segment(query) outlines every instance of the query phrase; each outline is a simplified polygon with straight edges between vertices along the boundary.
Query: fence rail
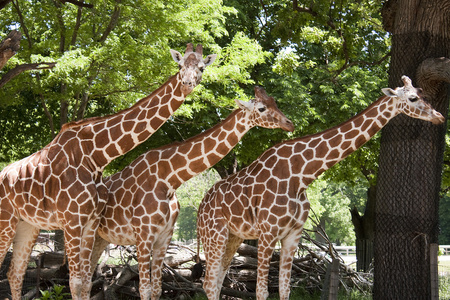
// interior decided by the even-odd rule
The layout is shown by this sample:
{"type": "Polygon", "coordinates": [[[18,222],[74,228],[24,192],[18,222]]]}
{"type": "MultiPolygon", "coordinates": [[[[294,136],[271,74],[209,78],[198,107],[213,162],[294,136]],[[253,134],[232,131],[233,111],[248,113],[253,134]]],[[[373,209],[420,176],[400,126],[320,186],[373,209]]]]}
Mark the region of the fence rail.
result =
{"type": "Polygon", "coordinates": [[[439,245],[440,255],[450,255],[450,245],[439,245]]]}

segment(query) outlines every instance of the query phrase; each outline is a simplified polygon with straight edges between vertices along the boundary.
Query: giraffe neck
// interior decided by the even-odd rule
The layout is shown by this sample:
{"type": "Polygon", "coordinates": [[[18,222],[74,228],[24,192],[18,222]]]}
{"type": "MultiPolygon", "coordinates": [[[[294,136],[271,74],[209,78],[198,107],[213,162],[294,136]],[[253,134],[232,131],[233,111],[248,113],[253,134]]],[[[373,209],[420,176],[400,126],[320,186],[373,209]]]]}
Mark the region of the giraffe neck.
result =
{"type": "Polygon", "coordinates": [[[150,170],[154,164],[158,173],[158,177],[166,180],[174,190],[184,182],[213,166],[218,162],[233,149],[247,131],[255,126],[249,122],[248,113],[240,109],[233,111],[225,120],[202,133],[191,138],[183,142],[176,142],[150,151],[143,155],[141,162],[146,161],[146,165],[150,164],[150,170]]]}
{"type": "Polygon", "coordinates": [[[288,145],[292,155],[290,159],[290,163],[292,167],[292,175],[300,175],[303,179],[303,183],[308,185],[322,173],[348,156],[359,148],[369,140],[394,117],[399,113],[395,99],[383,96],[363,111],[344,123],[317,134],[300,138],[281,144],[278,151],[283,151],[283,145],[288,145]]]}
{"type": "Polygon", "coordinates": [[[131,150],[151,136],[173,113],[184,102],[185,96],[181,91],[180,82],[182,80],[178,72],[160,87],[148,96],[141,99],[136,104],[129,108],[112,115],[104,117],[87,119],[77,122],[70,123],[63,128],[60,134],[63,135],[67,132],[73,131],[78,132],[78,137],[82,142],[81,146],[84,152],[92,161],[93,167],[102,170],[108,163],[131,150]]]}

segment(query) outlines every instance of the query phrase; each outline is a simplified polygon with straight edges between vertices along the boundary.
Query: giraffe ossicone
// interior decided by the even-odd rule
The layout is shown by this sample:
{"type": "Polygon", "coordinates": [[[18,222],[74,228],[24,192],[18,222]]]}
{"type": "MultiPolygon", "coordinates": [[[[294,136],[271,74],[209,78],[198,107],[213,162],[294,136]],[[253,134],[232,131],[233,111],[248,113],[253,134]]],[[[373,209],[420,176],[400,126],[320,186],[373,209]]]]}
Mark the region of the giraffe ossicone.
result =
{"type": "Polygon", "coordinates": [[[385,94],[363,111],[342,124],[319,133],[286,141],[270,148],[247,167],[216,183],[207,193],[201,203],[198,211],[197,230],[202,242],[206,260],[206,273],[203,286],[209,300],[219,300],[222,284],[234,254],[244,239],[258,239],[258,262],[256,295],[258,300],[265,300],[268,296],[268,275],[270,262],[276,243],[281,241],[281,251],[279,277],[279,295],[281,300],[289,300],[291,270],[294,254],[300,239],[303,227],[308,217],[310,206],[306,194],[307,186],[323,172],[343,159],[363,145],[395,116],[401,113],[436,124],[442,124],[445,118],[421,98],[419,89],[413,88],[410,78],[403,76],[404,86],[393,89],[382,89],[385,94]]]}
{"type": "Polygon", "coordinates": [[[102,252],[109,243],[121,245],[136,245],[139,267],[139,290],[141,299],[159,299],[161,292],[161,279],[164,255],[171,239],[174,227],[179,211],[179,206],[175,192],[182,183],[211,167],[223,158],[241,139],[248,130],[255,126],[259,126],[267,128],[280,128],[287,131],[293,131],[294,127],[292,123],[278,108],[273,98],[268,96],[263,88],[255,87],[255,99],[246,102],[237,100],[239,108],[234,111],[223,121],[200,134],[181,142],[177,142],[151,150],[143,154],[121,171],[103,180],[109,191],[108,201],[101,220],[93,251],[92,268],[94,269],[102,252]]]}
{"type": "Polygon", "coordinates": [[[32,248],[41,229],[63,229],[65,234],[65,247],[69,266],[71,295],[74,300],[89,299],[90,295],[92,273],[90,265],[92,249],[101,214],[106,204],[108,191],[102,180],[102,171],[109,162],[132,149],[152,135],[173,113],[183,102],[185,98],[200,81],[205,67],[212,64],[216,56],[211,54],[204,60],[202,56],[202,46],[198,45],[194,52],[192,43],[188,45],[184,56],[175,51],[180,71],[168,79],[162,86],[129,108],[109,116],[91,118],[66,124],[54,139],[46,147],[27,157],[4,168],[0,173],[0,266],[9,248],[13,244],[13,254],[10,267],[7,274],[13,300],[20,300],[22,284],[32,248]]]}

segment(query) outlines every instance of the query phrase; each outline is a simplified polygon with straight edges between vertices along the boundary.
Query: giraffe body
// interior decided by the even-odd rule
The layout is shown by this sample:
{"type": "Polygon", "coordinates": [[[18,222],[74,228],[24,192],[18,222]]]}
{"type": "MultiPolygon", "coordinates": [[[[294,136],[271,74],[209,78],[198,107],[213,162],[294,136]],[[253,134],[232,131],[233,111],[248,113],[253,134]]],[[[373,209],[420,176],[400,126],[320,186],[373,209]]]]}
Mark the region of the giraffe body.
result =
{"type": "Polygon", "coordinates": [[[123,245],[136,245],[138,257],[140,282],[139,290],[141,299],[159,299],[161,292],[161,275],[164,256],[171,239],[174,227],[179,211],[179,206],[175,193],[176,189],[184,182],[214,165],[228,153],[239,141],[248,130],[255,126],[260,126],[268,128],[281,128],[288,131],[293,131],[293,125],[278,109],[273,98],[269,97],[262,88],[255,87],[255,100],[248,102],[237,101],[240,108],[231,113],[225,120],[204,132],[183,142],[177,142],[146,152],[121,171],[105,179],[105,183],[109,191],[109,198],[98,231],[100,237],[96,239],[93,254],[92,267],[95,267],[102,252],[107,244],[111,243],[123,245]],[[150,268],[151,270],[151,289],[150,286],[150,268]]]}
{"type": "Polygon", "coordinates": [[[89,299],[91,284],[90,258],[97,228],[107,200],[107,189],[102,180],[102,172],[105,166],[115,158],[129,151],[144,141],[163,124],[182,103],[185,98],[200,81],[203,68],[214,61],[215,56],[208,56],[204,61],[200,44],[194,53],[192,44],[188,44],[185,56],[172,49],[172,57],[179,63],[180,71],[150,95],[142,99],[130,108],[109,116],[93,118],[66,124],[52,142],[39,151],[19,161],[8,166],[0,172],[0,264],[2,263],[9,247],[13,244],[13,256],[7,276],[9,281],[13,300],[20,299],[22,284],[30,253],[40,229],[63,229],[65,236],[65,247],[69,265],[71,294],[74,300],[89,299]]]}
{"type": "Polygon", "coordinates": [[[413,87],[409,78],[403,76],[405,87],[395,89],[384,89],[386,96],[381,97],[364,111],[338,126],[317,134],[291,140],[274,146],[263,153],[258,159],[242,170],[218,182],[208,191],[199,207],[197,228],[204,248],[207,266],[204,287],[209,300],[219,299],[222,284],[234,253],[244,239],[258,239],[258,264],[256,296],[258,300],[267,299],[268,275],[270,261],[276,242],[281,241],[279,285],[280,300],[285,300],[289,298],[290,277],[293,258],[299,242],[304,224],[307,219],[310,207],[306,194],[307,186],[323,172],[346,157],[364,144],[392,118],[400,113],[439,124],[444,123],[444,118],[420,98],[418,90],[413,87]]]}

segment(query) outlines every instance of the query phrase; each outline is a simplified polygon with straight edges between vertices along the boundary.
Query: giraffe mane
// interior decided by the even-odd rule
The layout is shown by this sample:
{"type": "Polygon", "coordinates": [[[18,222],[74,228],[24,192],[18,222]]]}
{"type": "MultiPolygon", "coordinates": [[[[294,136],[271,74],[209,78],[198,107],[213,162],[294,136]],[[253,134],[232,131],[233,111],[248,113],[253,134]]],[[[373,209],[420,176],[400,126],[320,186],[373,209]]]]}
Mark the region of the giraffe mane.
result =
{"type": "Polygon", "coordinates": [[[161,150],[166,148],[170,148],[180,144],[187,143],[191,142],[197,139],[201,139],[203,136],[208,135],[212,132],[216,130],[218,128],[222,127],[224,122],[226,122],[228,119],[233,117],[241,111],[243,111],[239,108],[233,110],[226,118],[217,123],[212,127],[209,128],[194,136],[192,136],[185,140],[181,141],[175,141],[169,144],[158,147],[153,150],[161,150]]]}
{"type": "MultiPolygon", "coordinates": [[[[144,97],[138,101],[132,106],[128,108],[115,113],[109,115],[103,116],[92,117],[76,121],[74,121],[63,124],[60,132],[73,128],[91,124],[94,124],[98,122],[103,121],[120,114],[124,114],[138,106],[143,102],[152,97],[166,87],[166,84],[163,84],[149,95],[144,97]]],[[[172,79],[178,75],[178,73],[169,78],[166,82],[167,83],[172,80],[172,79]]]]}
{"type": "MultiPolygon", "coordinates": [[[[294,142],[304,139],[308,139],[317,136],[322,135],[327,132],[330,131],[334,130],[339,127],[340,127],[344,124],[353,122],[354,120],[364,114],[374,106],[380,101],[391,97],[384,95],[383,95],[363,110],[358,113],[347,120],[327,129],[323,131],[303,136],[288,140],[294,142]]],[[[284,141],[283,141],[276,145],[280,145],[284,143],[284,141]]]]}

